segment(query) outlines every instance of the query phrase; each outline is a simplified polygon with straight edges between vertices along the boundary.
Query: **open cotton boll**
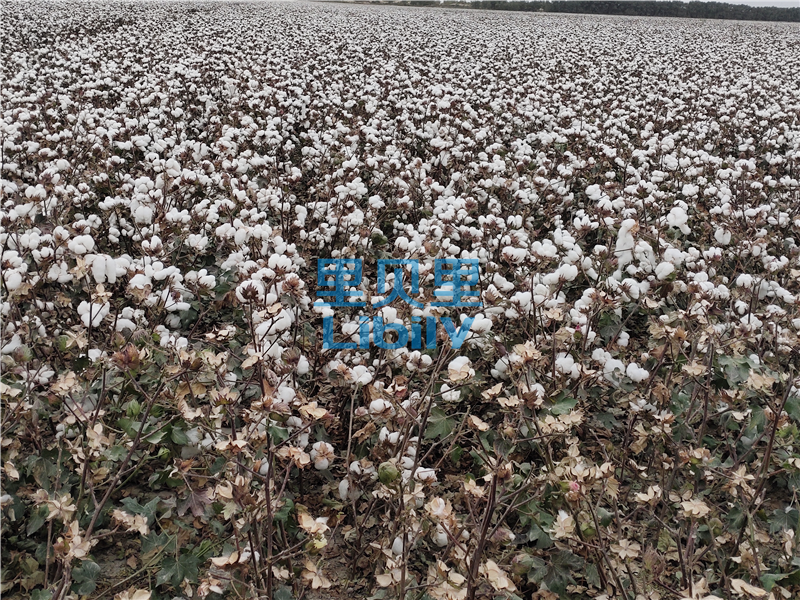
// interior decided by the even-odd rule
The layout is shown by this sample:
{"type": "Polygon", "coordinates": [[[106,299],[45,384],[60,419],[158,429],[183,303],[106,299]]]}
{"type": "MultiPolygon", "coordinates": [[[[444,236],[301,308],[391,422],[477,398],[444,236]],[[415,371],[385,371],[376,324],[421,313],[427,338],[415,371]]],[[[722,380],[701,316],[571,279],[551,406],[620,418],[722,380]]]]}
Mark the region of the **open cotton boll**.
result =
{"type": "Polygon", "coordinates": [[[117,276],[117,265],[115,261],[112,257],[103,254],[97,255],[90,254],[85,261],[91,265],[92,276],[96,283],[103,283],[107,282],[112,284],[116,282],[117,276]]]}
{"type": "Polygon", "coordinates": [[[580,369],[571,355],[564,353],[559,353],[556,358],[556,367],[557,371],[574,379],[580,377],[580,369]]]}
{"type": "Polygon", "coordinates": [[[687,225],[689,218],[685,209],[680,206],[675,206],[670,211],[666,218],[667,222],[670,227],[679,229],[685,236],[691,233],[691,229],[687,225]]]}
{"type": "Polygon", "coordinates": [[[721,245],[724,246],[730,244],[731,239],[732,235],[730,231],[722,228],[717,228],[714,235],[715,240],[721,245]]]}
{"type": "Polygon", "coordinates": [[[624,364],[620,360],[608,357],[603,366],[603,372],[606,380],[614,384],[618,384],[619,377],[625,374],[626,368],[624,364]]]}
{"type": "Polygon", "coordinates": [[[78,313],[81,317],[81,320],[86,327],[92,326],[93,327],[98,327],[102,321],[110,312],[110,303],[99,304],[82,301],[78,308],[78,313]]]}
{"type": "Polygon", "coordinates": [[[437,478],[435,470],[431,468],[418,468],[413,478],[417,481],[425,483],[433,483],[437,481],[437,478]]]}
{"type": "Polygon", "coordinates": [[[370,402],[369,409],[370,415],[374,417],[384,417],[388,418],[394,414],[394,408],[390,402],[382,398],[378,398],[370,402]]]}
{"type": "Polygon", "coordinates": [[[455,402],[459,400],[461,393],[461,389],[452,390],[445,382],[440,389],[442,400],[446,402],[455,402]]]}
{"type": "Polygon", "coordinates": [[[444,528],[441,524],[437,524],[435,530],[432,531],[431,534],[433,542],[439,547],[443,547],[447,546],[449,542],[449,538],[444,528]]]}
{"type": "MultiPolygon", "coordinates": [[[[491,319],[485,318],[483,314],[479,313],[480,314],[475,315],[473,323],[470,327],[470,331],[475,334],[484,333],[488,332],[491,328],[493,324],[491,319]]],[[[462,314],[461,316],[461,320],[462,324],[467,317],[462,314]]]]}
{"type": "Polygon", "coordinates": [[[307,374],[310,369],[310,364],[308,359],[305,355],[301,355],[298,360],[296,370],[297,374],[301,376],[307,374]]]}
{"type": "Polygon", "coordinates": [[[633,259],[633,252],[635,245],[635,241],[633,236],[633,232],[637,226],[637,222],[633,219],[626,219],[621,224],[617,235],[617,239],[615,247],[615,254],[620,268],[630,263],[633,259]]]}
{"type": "Polygon", "coordinates": [[[456,382],[468,379],[475,375],[475,371],[471,368],[471,364],[469,358],[465,356],[459,356],[451,361],[448,366],[448,375],[451,381],[456,382]]]}
{"type": "Polygon", "coordinates": [[[20,288],[23,280],[22,276],[20,272],[14,269],[4,269],[3,274],[3,278],[6,286],[9,291],[14,291],[20,288]]]}
{"type": "Polygon", "coordinates": [[[633,381],[638,383],[645,380],[649,377],[650,373],[646,370],[638,366],[637,363],[630,363],[626,370],[626,375],[633,381]]]}
{"type": "Polygon", "coordinates": [[[699,191],[699,187],[693,184],[688,184],[688,183],[683,186],[682,190],[682,194],[688,198],[697,196],[699,191]]]}
{"type": "Polygon", "coordinates": [[[319,470],[326,470],[335,457],[333,446],[324,441],[318,441],[313,445],[310,453],[310,457],[313,462],[316,469],[319,470]]]}
{"type": "Polygon", "coordinates": [[[236,289],[235,293],[238,300],[243,303],[259,303],[265,301],[265,288],[264,283],[258,280],[250,279],[239,284],[236,289]]]}
{"type": "Polygon", "coordinates": [[[92,251],[95,246],[95,240],[89,235],[79,235],[72,239],[68,243],[68,247],[70,251],[77,255],[83,255],[92,251]]]}
{"type": "Polygon", "coordinates": [[[675,271],[675,267],[672,263],[665,261],[658,264],[655,270],[655,275],[657,279],[662,280],[666,279],[670,275],[675,271]]]}
{"type": "Polygon", "coordinates": [[[367,385],[372,381],[373,377],[370,373],[366,366],[362,365],[357,365],[351,369],[351,375],[352,379],[356,384],[361,385],[367,385]]]}

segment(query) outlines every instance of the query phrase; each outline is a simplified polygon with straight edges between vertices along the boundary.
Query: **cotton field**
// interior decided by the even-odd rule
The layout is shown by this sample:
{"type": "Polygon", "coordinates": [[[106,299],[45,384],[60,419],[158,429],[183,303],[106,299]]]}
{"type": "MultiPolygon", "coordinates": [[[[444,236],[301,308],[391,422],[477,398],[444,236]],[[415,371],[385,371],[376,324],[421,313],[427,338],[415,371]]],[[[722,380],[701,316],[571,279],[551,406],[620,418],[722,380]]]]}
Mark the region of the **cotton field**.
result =
{"type": "Polygon", "coordinates": [[[34,2],[2,4],[2,384],[2,585],[4,596],[39,600],[288,599],[356,598],[436,600],[593,598],[633,600],[798,597],[800,573],[800,28],[790,24],[583,16],[293,2],[34,2]],[[362,306],[333,304],[321,294],[333,285],[362,306]],[[461,295],[456,268],[442,278],[442,265],[470,265],[461,295]],[[331,282],[321,270],[326,262],[347,269],[331,282]]]}

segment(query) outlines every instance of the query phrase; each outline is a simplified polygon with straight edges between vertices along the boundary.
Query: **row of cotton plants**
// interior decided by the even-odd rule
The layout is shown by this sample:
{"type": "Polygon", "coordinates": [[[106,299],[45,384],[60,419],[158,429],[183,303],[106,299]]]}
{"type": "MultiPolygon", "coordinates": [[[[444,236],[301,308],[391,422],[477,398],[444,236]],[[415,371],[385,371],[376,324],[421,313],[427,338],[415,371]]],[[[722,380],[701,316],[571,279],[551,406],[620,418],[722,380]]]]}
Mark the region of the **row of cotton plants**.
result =
{"type": "Polygon", "coordinates": [[[2,260],[2,593],[35,600],[219,598],[387,598],[452,600],[484,598],[790,598],[800,590],[800,448],[800,85],[800,29],[780,24],[562,16],[315,3],[37,2],[3,3],[2,167],[0,217],[2,260]],[[344,301],[364,306],[328,306],[318,259],[342,259],[344,301]],[[457,283],[440,280],[444,258],[473,266],[459,306],[457,283]],[[378,260],[408,261],[380,273],[378,260]]]}

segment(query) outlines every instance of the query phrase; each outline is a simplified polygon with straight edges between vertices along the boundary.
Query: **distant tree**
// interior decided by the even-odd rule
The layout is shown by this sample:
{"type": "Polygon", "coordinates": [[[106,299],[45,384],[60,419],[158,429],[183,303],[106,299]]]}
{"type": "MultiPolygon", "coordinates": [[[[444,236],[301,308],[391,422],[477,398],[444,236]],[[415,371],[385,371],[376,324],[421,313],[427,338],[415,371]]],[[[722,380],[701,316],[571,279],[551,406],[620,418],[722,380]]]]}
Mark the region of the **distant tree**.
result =
{"type": "Polygon", "coordinates": [[[714,19],[771,21],[800,22],[800,8],[760,7],[729,3],[696,1],[686,2],[679,1],[633,0],[622,1],[618,0],[552,0],[548,1],[502,0],[481,0],[470,2],[455,0],[439,0],[417,1],[405,0],[391,4],[423,6],[442,6],[450,8],[460,8],[536,12],[596,14],[714,19]]]}

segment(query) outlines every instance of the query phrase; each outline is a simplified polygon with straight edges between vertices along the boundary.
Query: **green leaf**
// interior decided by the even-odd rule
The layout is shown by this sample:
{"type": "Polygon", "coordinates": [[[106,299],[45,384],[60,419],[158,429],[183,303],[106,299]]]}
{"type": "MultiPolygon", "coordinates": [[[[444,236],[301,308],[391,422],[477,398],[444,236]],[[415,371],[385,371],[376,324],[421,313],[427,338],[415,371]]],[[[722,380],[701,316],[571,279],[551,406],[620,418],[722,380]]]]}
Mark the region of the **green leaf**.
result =
{"type": "Polygon", "coordinates": [[[605,527],[609,525],[613,519],[614,515],[602,507],[598,507],[597,509],[600,525],[605,527]]]}
{"type": "Polygon", "coordinates": [[[785,404],[784,409],[789,416],[796,422],[800,422],[800,396],[792,396],[787,399],[785,404]]]}
{"type": "Polygon", "coordinates": [[[667,529],[661,529],[659,535],[657,546],[658,550],[663,553],[668,552],[671,548],[676,546],[675,542],[666,530],[667,529]]]}
{"type": "Polygon", "coordinates": [[[769,519],[770,533],[776,533],[782,530],[793,530],[797,531],[800,526],[800,511],[794,508],[786,507],[786,509],[777,509],[773,511],[769,519]]]}
{"type": "Polygon", "coordinates": [[[211,475],[215,475],[221,472],[225,468],[227,464],[227,459],[223,456],[218,456],[210,467],[209,472],[211,475]]]}
{"type": "Polygon", "coordinates": [[[189,439],[187,435],[182,428],[177,427],[173,427],[170,436],[172,442],[178,445],[183,446],[189,444],[189,439]]]}
{"type": "Polygon", "coordinates": [[[585,571],[585,579],[588,584],[594,587],[600,588],[601,582],[598,571],[597,566],[593,564],[589,564],[585,571]]]}
{"type": "Polygon", "coordinates": [[[760,580],[764,589],[769,593],[777,582],[781,582],[781,587],[787,587],[800,585],[800,570],[796,570],[792,572],[784,574],[774,574],[766,573],[762,574],[760,580]]]}
{"type": "Polygon", "coordinates": [[[110,447],[104,451],[103,456],[109,460],[116,462],[123,460],[126,455],[128,450],[125,446],[121,445],[116,445],[110,447]]]}
{"type": "Polygon", "coordinates": [[[603,412],[595,415],[594,417],[603,427],[610,430],[619,424],[613,413],[607,412],[603,412]]]}
{"type": "Polygon", "coordinates": [[[161,429],[150,435],[144,438],[144,441],[151,444],[158,444],[162,442],[165,437],[166,437],[167,433],[166,429],[161,429]]]}
{"type": "Polygon", "coordinates": [[[127,512],[135,515],[137,514],[145,516],[147,519],[148,524],[152,524],[156,515],[156,508],[160,500],[161,499],[157,496],[144,506],[140,505],[134,498],[130,497],[124,498],[121,502],[127,512]]]}
{"type": "Polygon", "coordinates": [[[552,541],[550,537],[542,528],[535,524],[532,524],[528,533],[528,538],[530,542],[535,542],[537,548],[544,549],[552,546],[552,541]]]}
{"type": "Polygon", "coordinates": [[[141,537],[142,559],[144,560],[152,557],[158,552],[162,550],[167,553],[174,553],[177,548],[175,542],[177,537],[170,537],[167,533],[163,532],[158,534],[152,531],[149,534],[141,537]]]}
{"type": "Polygon", "coordinates": [[[32,511],[32,515],[27,525],[27,536],[31,536],[43,526],[49,513],[49,510],[47,506],[39,506],[37,510],[32,511]]]}
{"type": "Polygon", "coordinates": [[[96,588],[96,581],[102,570],[99,565],[90,560],[83,560],[80,567],[72,569],[72,576],[74,583],[71,589],[76,593],[82,596],[92,594],[96,588]]]}
{"type": "Polygon", "coordinates": [[[34,590],[31,594],[31,600],[52,600],[52,592],[49,590],[34,590]]]}
{"type": "Polygon", "coordinates": [[[574,582],[572,572],[582,569],[584,565],[583,559],[566,550],[561,550],[551,556],[550,561],[546,563],[539,560],[540,564],[534,567],[528,576],[531,581],[544,583],[550,591],[562,595],[566,590],[567,585],[574,582]]]}
{"type": "Polygon", "coordinates": [[[283,507],[279,510],[274,513],[274,519],[285,524],[287,520],[289,515],[294,508],[294,504],[292,500],[286,497],[283,507]]]}
{"type": "Polygon", "coordinates": [[[559,415],[568,414],[577,404],[578,400],[575,398],[566,397],[559,400],[553,405],[549,408],[551,415],[559,415]]]}
{"type": "Polygon", "coordinates": [[[430,412],[425,432],[424,439],[443,438],[452,432],[455,426],[455,421],[447,416],[447,415],[440,407],[433,407],[430,412]]]}
{"type": "Polygon", "coordinates": [[[290,588],[286,586],[279,586],[274,593],[274,600],[294,600],[294,596],[290,588]]]}
{"type": "Polygon", "coordinates": [[[176,560],[174,556],[170,556],[164,559],[161,564],[162,568],[156,575],[156,585],[160,585],[168,583],[174,588],[178,588],[185,578],[192,582],[196,581],[198,573],[198,558],[191,554],[181,554],[176,560]]]}
{"type": "Polygon", "coordinates": [[[726,380],[732,385],[746,381],[749,376],[751,365],[749,360],[744,357],[740,357],[736,358],[727,356],[722,356],[717,360],[723,368],[726,380]]]}
{"type": "Polygon", "coordinates": [[[271,438],[273,444],[278,444],[288,439],[290,434],[287,428],[275,426],[269,426],[268,431],[271,438]]]}

